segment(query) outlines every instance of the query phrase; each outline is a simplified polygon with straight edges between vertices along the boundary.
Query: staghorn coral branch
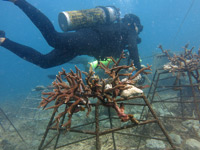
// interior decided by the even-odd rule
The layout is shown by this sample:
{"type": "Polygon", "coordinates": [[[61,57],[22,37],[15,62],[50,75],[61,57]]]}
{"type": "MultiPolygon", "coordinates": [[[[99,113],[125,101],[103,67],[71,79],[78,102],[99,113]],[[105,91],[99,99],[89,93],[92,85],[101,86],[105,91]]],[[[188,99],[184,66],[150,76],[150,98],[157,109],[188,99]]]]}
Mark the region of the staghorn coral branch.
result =
{"type": "Polygon", "coordinates": [[[106,67],[103,63],[99,62],[99,67],[105,71],[105,73],[110,74],[111,72],[108,67],[106,67]]]}
{"type": "Polygon", "coordinates": [[[81,102],[79,101],[82,101],[82,98],[79,97],[74,95],[73,97],[75,101],[69,108],[67,112],[69,114],[73,113],[72,112],[72,109],[77,105],[81,102]]]}
{"type": "Polygon", "coordinates": [[[71,87],[69,86],[64,82],[60,82],[58,83],[57,84],[57,85],[62,87],[68,89],[71,87]]]}
{"type": "Polygon", "coordinates": [[[92,98],[97,98],[101,102],[103,106],[107,107],[111,107],[115,109],[119,117],[122,121],[126,121],[130,120],[135,123],[138,121],[133,118],[133,115],[129,114],[125,114],[124,109],[126,108],[121,103],[120,108],[116,102],[116,98],[123,100],[130,99],[130,97],[121,97],[121,92],[130,88],[130,85],[133,85],[137,82],[132,80],[139,74],[143,72],[147,74],[149,73],[144,70],[151,70],[149,66],[140,70],[132,77],[131,76],[133,71],[137,70],[133,65],[133,61],[130,66],[124,65],[120,66],[120,61],[124,58],[124,53],[123,51],[118,61],[111,57],[108,57],[112,60],[105,66],[101,61],[99,64],[100,68],[104,70],[105,73],[109,75],[109,79],[99,79],[99,77],[95,75],[91,65],[90,66],[89,72],[81,72],[77,66],[75,66],[76,72],[71,71],[68,73],[63,69],[58,74],[55,80],[52,84],[54,88],[52,92],[42,93],[48,97],[42,97],[42,101],[40,103],[40,107],[48,109],[54,109],[54,112],[58,110],[62,105],[66,106],[63,112],[59,113],[55,118],[54,122],[57,129],[60,125],[60,118],[68,114],[68,118],[67,122],[63,123],[61,126],[69,129],[71,125],[72,119],[73,114],[86,109],[88,110],[86,115],[88,115],[91,111],[92,106],[89,99],[92,98]],[[134,68],[129,72],[125,73],[121,73],[125,68],[127,71],[130,67],[134,68]],[[55,105],[45,108],[51,101],[55,101],[55,105]],[[128,77],[126,81],[121,81],[120,76],[128,77]],[[86,75],[84,84],[82,77],[82,73],[86,75]],[[111,67],[111,61],[114,63],[111,67]],[[112,86],[110,87],[108,86],[106,87],[107,84],[112,86]],[[67,81],[68,83],[64,82],[67,81]]]}
{"type": "Polygon", "coordinates": [[[107,66],[106,64],[107,69],[112,61],[108,61],[107,66]]]}
{"type": "Polygon", "coordinates": [[[194,48],[193,46],[189,51],[185,53],[184,57],[187,58],[189,55],[191,59],[193,57],[192,52],[194,48]]]}
{"type": "Polygon", "coordinates": [[[120,76],[131,76],[133,74],[131,73],[125,73],[121,74],[117,74],[120,76]]]}
{"type": "MultiPolygon", "coordinates": [[[[183,46],[184,51],[183,54],[177,55],[172,56],[174,57],[169,58],[170,62],[169,64],[164,65],[164,69],[169,71],[173,73],[173,76],[176,72],[179,76],[181,75],[182,75],[182,71],[189,71],[192,75],[195,80],[199,83],[199,75],[195,75],[195,71],[199,69],[200,65],[200,50],[198,50],[198,55],[192,53],[194,48],[193,46],[191,49],[188,49],[189,44],[186,44],[184,48],[183,46]]],[[[179,79],[180,77],[178,77],[178,78],[179,79]]]]}
{"type": "Polygon", "coordinates": [[[105,87],[106,83],[105,85],[105,80],[102,80],[102,86],[101,95],[104,95],[105,91],[105,87]]]}
{"type": "Polygon", "coordinates": [[[170,59],[171,58],[167,50],[164,50],[162,47],[162,45],[159,45],[158,48],[160,48],[165,55],[170,59]]]}
{"type": "Polygon", "coordinates": [[[107,58],[112,60],[114,64],[117,64],[116,60],[112,57],[109,57],[107,58]]]}
{"type": "Polygon", "coordinates": [[[132,76],[129,76],[129,80],[133,80],[135,78],[140,74],[144,72],[146,70],[151,70],[151,66],[150,66],[147,64],[148,67],[145,67],[141,69],[137,72],[131,77],[132,76]]]}
{"type": "Polygon", "coordinates": [[[119,66],[111,68],[111,71],[116,70],[115,73],[118,74],[122,69],[126,69],[130,68],[130,66],[122,65],[124,66],[119,66]]]}
{"type": "Polygon", "coordinates": [[[77,66],[75,66],[77,75],[78,78],[82,79],[82,75],[80,69],[77,68],[77,66]]]}
{"type": "Polygon", "coordinates": [[[119,85],[114,86],[116,87],[110,88],[105,90],[105,93],[108,93],[113,91],[117,89],[123,90],[128,88],[125,88],[125,85],[123,85],[119,84],[119,85]]]}
{"type": "Polygon", "coordinates": [[[143,74],[147,75],[152,73],[153,72],[149,72],[143,71],[143,74]]]}
{"type": "Polygon", "coordinates": [[[119,59],[116,63],[115,65],[118,66],[122,58],[123,60],[125,58],[125,54],[123,50],[122,52],[119,59]]]}
{"type": "Polygon", "coordinates": [[[56,105],[46,108],[44,109],[46,110],[54,108],[58,108],[59,106],[63,105],[64,102],[62,101],[56,105]]]}

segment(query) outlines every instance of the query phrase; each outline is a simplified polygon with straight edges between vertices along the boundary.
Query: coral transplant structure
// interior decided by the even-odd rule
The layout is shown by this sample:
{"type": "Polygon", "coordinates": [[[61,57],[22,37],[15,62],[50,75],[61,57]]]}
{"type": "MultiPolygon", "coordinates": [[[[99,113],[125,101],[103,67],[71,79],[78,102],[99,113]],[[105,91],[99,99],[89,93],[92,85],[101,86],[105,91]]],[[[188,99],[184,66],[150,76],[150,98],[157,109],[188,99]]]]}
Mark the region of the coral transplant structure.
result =
{"type": "Polygon", "coordinates": [[[64,111],[58,114],[55,118],[54,124],[55,124],[54,128],[59,128],[60,124],[60,119],[67,114],[68,118],[67,122],[60,125],[68,130],[70,129],[72,116],[73,114],[86,109],[88,110],[87,115],[91,112],[90,98],[96,99],[101,102],[103,106],[113,108],[117,113],[122,122],[125,122],[130,120],[134,123],[139,124],[138,120],[136,120],[132,114],[125,114],[125,108],[122,102],[119,107],[116,101],[121,100],[125,100],[132,99],[133,95],[137,94],[141,94],[144,92],[140,89],[147,87],[148,86],[136,86],[137,82],[136,77],[142,73],[145,74],[151,73],[146,70],[151,70],[151,66],[148,65],[147,67],[143,68],[138,71],[133,75],[133,73],[136,69],[134,66],[133,62],[129,65],[119,65],[121,59],[126,58],[123,51],[118,61],[111,57],[108,57],[112,60],[106,65],[99,63],[99,67],[104,70],[105,73],[108,74],[108,78],[104,79],[100,79],[95,73],[91,66],[88,73],[86,72],[81,72],[75,65],[76,72],[72,72],[66,73],[64,69],[58,74],[55,80],[52,84],[53,84],[54,88],[52,92],[43,93],[43,95],[49,95],[46,97],[42,97],[42,100],[39,106],[45,109],[53,109],[57,112],[60,106],[65,105],[64,111]],[[51,106],[47,108],[46,107],[51,101],[55,101],[55,105],[51,106]],[[82,77],[82,73],[86,76],[84,84],[82,77]],[[112,66],[110,69],[109,67],[112,62],[112,66]],[[67,79],[67,82],[63,81],[67,79]]]}
{"type": "Polygon", "coordinates": [[[175,81],[173,85],[175,87],[172,89],[177,90],[182,90],[183,87],[186,86],[187,83],[184,84],[186,85],[180,85],[180,83],[181,77],[185,77],[184,79],[185,83],[188,76],[189,82],[189,86],[187,87],[191,87],[192,91],[193,98],[196,112],[198,117],[198,121],[199,119],[200,121],[199,99],[198,101],[197,95],[199,94],[200,86],[200,76],[199,72],[200,66],[200,47],[198,50],[197,54],[193,52],[194,47],[193,47],[190,49],[188,49],[188,44],[187,44],[183,47],[184,51],[182,54],[178,55],[170,56],[167,50],[163,50],[162,46],[159,46],[159,47],[165,55],[166,56],[167,56],[170,62],[164,65],[163,68],[165,70],[172,73],[174,75],[176,75],[176,77],[175,81]],[[197,90],[195,90],[195,87],[197,87],[197,90]]]}
{"type": "Polygon", "coordinates": [[[168,71],[173,73],[178,72],[177,75],[177,80],[179,79],[182,74],[181,72],[187,71],[191,73],[191,74],[197,82],[198,83],[200,83],[200,78],[198,70],[200,67],[200,49],[199,49],[197,54],[196,54],[192,52],[194,48],[193,46],[191,49],[188,49],[188,44],[187,44],[183,47],[184,49],[184,53],[179,55],[170,56],[167,50],[163,50],[162,46],[160,45],[159,47],[162,51],[168,58],[170,62],[167,64],[166,64],[163,66],[164,70],[168,70],[168,71]]]}

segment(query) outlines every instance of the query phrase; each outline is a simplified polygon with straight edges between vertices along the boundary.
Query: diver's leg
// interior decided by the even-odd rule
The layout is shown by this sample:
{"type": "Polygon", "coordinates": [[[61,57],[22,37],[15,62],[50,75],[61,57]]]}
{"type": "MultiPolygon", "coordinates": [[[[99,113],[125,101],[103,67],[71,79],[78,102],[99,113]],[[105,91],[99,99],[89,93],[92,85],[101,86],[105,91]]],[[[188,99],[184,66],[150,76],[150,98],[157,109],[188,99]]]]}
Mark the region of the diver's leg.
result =
{"type": "MultiPolygon", "coordinates": [[[[21,58],[38,66],[45,69],[48,68],[54,67],[65,63],[69,61],[75,57],[76,55],[76,54],[68,52],[68,54],[66,51],[64,55],[62,51],[55,49],[50,52],[51,53],[46,54],[42,54],[34,49],[30,47],[25,46],[12,41],[6,38],[4,38],[4,40],[0,45],[5,48],[12,52],[21,58]],[[66,55],[68,55],[71,57],[66,57],[66,55]]],[[[1,40],[1,36],[0,38],[1,40]]]]}
{"type": "Polygon", "coordinates": [[[30,62],[39,66],[42,65],[42,60],[45,60],[42,58],[42,54],[30,47],[25,46],[12,41],[6,38],[2,44],[1,42],[1,46],[7,49],[18,56],[25,60],[30,62]]]}
{"type": "Polygon", "coordinates": [[[6,38],[2,44],[1,42],[1,46],[7,49],[15,54],[21,58],[38,66],[42,68],[49,68],[49,65],[52,65],[47,63],[49,63],[48,58],[46,58],[46,56],[37,51],[30,47],[25,46],[12,41],[6,38]]]}
{"type": "Polygon", "coordinates": [[[39,29],[43,36],[46,40],[50,46],[54,47],[56,43],[55,39],[59,34],[55,29],[53,25],[47,17],[41,12],[30,4],[24,0],[11,0],[15,2],[13,3],[18,6],[30,19],[38,29],[39,29]]]}

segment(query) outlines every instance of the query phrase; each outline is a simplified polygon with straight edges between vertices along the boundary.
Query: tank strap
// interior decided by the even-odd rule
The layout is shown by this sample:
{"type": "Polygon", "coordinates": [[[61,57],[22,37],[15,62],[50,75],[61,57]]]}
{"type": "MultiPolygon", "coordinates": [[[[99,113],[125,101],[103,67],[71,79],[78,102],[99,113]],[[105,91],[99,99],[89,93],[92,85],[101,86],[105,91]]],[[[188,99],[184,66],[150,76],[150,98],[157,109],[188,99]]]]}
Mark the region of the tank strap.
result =
{"type": "Polygon", "coordinates": [[[98,6],[95,8],[99,8],[103,9],[106,15],[106,22],[107,24],[110,23],[110,16],[109,12],[107,8],[103,6],[98,6]]]}

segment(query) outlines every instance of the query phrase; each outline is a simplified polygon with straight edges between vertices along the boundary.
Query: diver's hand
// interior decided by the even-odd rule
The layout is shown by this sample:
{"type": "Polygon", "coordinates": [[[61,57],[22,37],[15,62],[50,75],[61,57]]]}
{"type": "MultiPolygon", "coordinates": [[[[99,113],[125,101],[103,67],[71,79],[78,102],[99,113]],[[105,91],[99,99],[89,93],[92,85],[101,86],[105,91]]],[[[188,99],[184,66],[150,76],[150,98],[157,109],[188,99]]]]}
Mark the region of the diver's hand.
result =
{"type": "Polygon", "coordinates": [[[138,81],[137,83],[140,85],[144,84],[145,82],[145,76],[143,75],[141,75],[141,77],[138,81]]]}

